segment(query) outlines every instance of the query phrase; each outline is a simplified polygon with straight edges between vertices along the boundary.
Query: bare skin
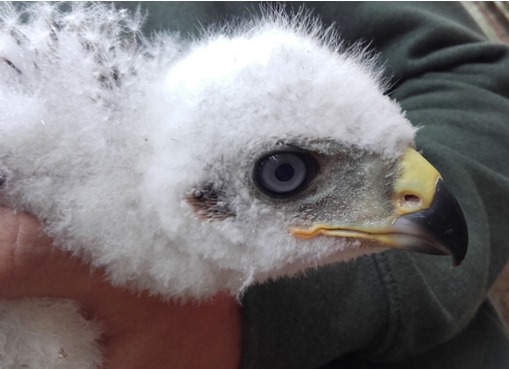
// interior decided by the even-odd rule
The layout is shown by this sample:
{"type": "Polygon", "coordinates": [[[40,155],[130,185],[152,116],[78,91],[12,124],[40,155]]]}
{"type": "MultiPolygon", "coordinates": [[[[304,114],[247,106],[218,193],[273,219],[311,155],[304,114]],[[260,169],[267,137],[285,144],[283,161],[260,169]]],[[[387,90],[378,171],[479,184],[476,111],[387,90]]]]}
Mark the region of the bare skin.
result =
{"type": "Polygon", "coordinates": [[[219,295],[208,301],[199,303],[195,302],[164,302],[155,297],[134,294],[124,289],[114,287],[109,284],[100,270],[95,270],[75,257],[54,248],[51,241],[43,232],[37,220],[27,214],[15,214],[6,208],[0,208],[0,298],[41,297],[62,297],[74,299],[80,303],[87,317],[101,321],[106,332],[101,343],[105,358],[104,369],[174,368],[189,369],[235,369],[239,367],[241,350],[241,329],[240,308],[233,298],[225,295],[219,295]]]}

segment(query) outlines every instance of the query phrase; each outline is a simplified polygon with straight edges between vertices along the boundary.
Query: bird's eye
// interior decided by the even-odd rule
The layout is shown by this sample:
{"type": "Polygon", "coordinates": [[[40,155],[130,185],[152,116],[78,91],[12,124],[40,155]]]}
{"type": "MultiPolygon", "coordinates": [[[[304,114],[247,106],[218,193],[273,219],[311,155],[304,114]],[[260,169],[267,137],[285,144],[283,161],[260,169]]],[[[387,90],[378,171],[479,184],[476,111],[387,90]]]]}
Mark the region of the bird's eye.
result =
{"type": "Polygon", "coordinates": [[[294,195],[304,189],[309,182],[313,179],[317,172],[317,165],[316,161],[311,155],[306,153],[286,152],[273,153],[259,160],[255,165],[254,178],[255,182],[259,189],[268,195],[274,197],[286,197],[294,195]]]}

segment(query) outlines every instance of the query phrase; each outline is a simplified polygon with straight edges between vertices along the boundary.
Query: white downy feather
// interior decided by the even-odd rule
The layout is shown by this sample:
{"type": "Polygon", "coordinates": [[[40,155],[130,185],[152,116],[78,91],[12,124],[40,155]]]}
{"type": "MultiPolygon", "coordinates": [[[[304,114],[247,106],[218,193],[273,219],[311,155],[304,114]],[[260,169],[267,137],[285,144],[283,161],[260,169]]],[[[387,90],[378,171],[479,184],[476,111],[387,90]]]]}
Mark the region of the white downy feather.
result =
{"type": "MultiPolygon", "coordinates": [[[[358,53],[343,51],[333,45],[334,35],[325,33],[311,21],[272,16],[233,31],[206,34],[200,41],[186,42],[171,35],[160,35],[148,40],[141,35],[139,18],[104,5],[79,3],[70,12],[62,12],[53,4],[33,4],[23,11],[23,23],[20,10],[5,4],[0,10],[0,176],[6,180],[0,188],[0,201],[11,207],[37,215],[58,246],[89,260],[94,266],[104,268],[114,284],[147,290],[165,297],[206,297],[225,289],[236,295],[250,284],[288,274],[327,262],[341,250],[345,260],[359,254],[354,245],[325,239],[304,245],[288,235],[288,225],[295,216],[295,209],[277,208],[252,194],[251,165],[259,156],[284,142],[334,142],[378,155],[389,161],[397,159],[412,142],[414,131],[396,104],[385,96],[376,68],[358,53]],[[220,221],[202,221],[185,198],[206,183],[220,183],[233,217],[220,221]]],[[[12,302],[0,305],[3,318],[0,328],[0,368],[27,366],[31,368],[93,368],[100,364],[100,351],[89,346],[100,330],[84,323],[73,303],[55,302],[54,320],[40,317],[48,326],[28,325],[23,329],[10,329],[12,322],[23,321],[12,310],[12,302]],[[54,348],[22,355],[22,343],[37,342],[27,339],[33,329],[50,330],[63,336],[62,345],[72,342],[71,337],[89,338],[81,355],[64,348],[66,365],[56,366],[54,348]],[[76,315],[73,328],[89,332],[76,335],[66,330],[67,323],[54,327],[68,305],[68,313],[76,315]]],[[[42,301],[24,305],[35,321],[42,301]]],[[[327,152],[327,144],[313,146],[313,150],[327,152]]]]}

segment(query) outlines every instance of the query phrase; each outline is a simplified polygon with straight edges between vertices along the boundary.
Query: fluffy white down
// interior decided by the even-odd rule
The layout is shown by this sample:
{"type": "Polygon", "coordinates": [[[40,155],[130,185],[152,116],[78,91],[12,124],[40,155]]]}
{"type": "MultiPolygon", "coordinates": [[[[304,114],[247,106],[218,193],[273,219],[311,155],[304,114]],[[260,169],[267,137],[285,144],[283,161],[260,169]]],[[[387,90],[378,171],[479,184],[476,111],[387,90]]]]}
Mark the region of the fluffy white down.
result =
{"type": "Polygon", "coordinates": [[[270,17],[234,33],[211,33],[199,41],[186,42],[166,34],[147,41],[141,35],[139,18],[103,5],[75,4],[70,12],[60,13],[55,5],[34,4],[24,12],[25,22],[20,22],[19,11],[7,5],[0,12],[0,176],[6,181],[0,188],[0,201],[11,207],[33,213],[43,221],[47,232],[56,239],[56,245],[87,258],[93,265],[105,268],[113,283],[151,291],[166,297],[207,297],[223,289],[237,295],[250,284],[317,265],[344,250],[343,260],[356,254],[355,245],[326,239],[303,243],[291,237],[287,231],[293,216],[254,196],[250,182],[251,165],[262,152],[270,151],[282,141],[289,143],[300,139],[329,140],[395,161],[413,141],[414,128],[407,122],[398,105],[385,96],[375,67],[358,53],[338,50],[310,21],[270,17]],[[203,221],[185,199],[187,195],[206,183],[222,183],[236,217],[218,221],[203,221]]]}
{"type": "Polygon", "coordinates": [[[56,238],[59,246],[87,256],[95,266],[105,267],[114,283],[134,285],[167,296],[207,296],[222,288],[237,293],[250,281],[274,271],[277,276],[286,264],[319,258],[342,245],[305,246],[289,237],[285,216],[273,218],[274,208],[255,199],[244,182],[254,158],[279,140],[297,138],[332,139],[348,147],[355,147],[396,159],[412,141],[414,131],[396,104],[385,97],[370,65],[361,64],[359,55],[340,54],[323,41],[318,32],[283,19],[269,19],[241,33],[229,35],[213,34],[203,40],[183,45],[169,35],[153,41],[140,40],[139,25],[124,12],[116,12],[104,6],[76,6],[70,14],[57,13],[51,4],[32,6],[28,23],[21,24],[7,11],[2,16],[1,55],[21,71],[4,62],[0,66],[3,84],[0,93],[0,160],[8,178],[1,195],[9,205],[32,212],[45,222],[47,232],[56,238]],[[184,197],[203,182],[227,182],[233,195],[231,201],[238,216],[235,221],[205,222],[196,216],[184,197]],[[60,26],[52,30],[49,19],[60,26]],[[136,35],[137,43],[128,41],[136,35]]]}
{"type": "Polygon", "coordinates": [[[0,305],[0,368],[5,369],[91,369],[99,367],[101,363],[101,353],[94,340],[100,335],[101,331],[98,324],[85,320],[79,313],[80,307],[74,302],[62,299],[22,299],[14,301],[3,301],[0,305]]]}

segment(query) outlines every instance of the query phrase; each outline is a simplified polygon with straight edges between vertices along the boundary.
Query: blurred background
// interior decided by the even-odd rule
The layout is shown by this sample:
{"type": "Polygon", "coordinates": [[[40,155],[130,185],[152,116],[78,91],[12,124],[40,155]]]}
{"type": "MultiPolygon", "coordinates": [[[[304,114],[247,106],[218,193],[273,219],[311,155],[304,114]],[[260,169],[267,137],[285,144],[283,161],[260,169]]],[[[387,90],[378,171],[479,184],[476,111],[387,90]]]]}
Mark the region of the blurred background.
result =
{"type": "Polygon", "coordinates": [[[464,1],[463,4],[472,16],[478,23],[491,40],[496,41],[501,41],[509,45],[509,2],[505,1],[494,1],[486,2],[476,1],[468,2],[464,1]]]}
{"type": "MultiPolygon", "coordinates": [[[[509,2],[503,1],[495,1],[485,2],[477,1],[467,2],[463,2],[463,4],[485,33],[489,37],[491,41],[498,42],[502,42],[509,45],[509,2]]],[[[499,313],[504,319],[509,328],[509,265],[508,263],[490,292],[490,297],[499,313]]],[[[507,224],[509,230],[509,218],[507,224]]]]}

